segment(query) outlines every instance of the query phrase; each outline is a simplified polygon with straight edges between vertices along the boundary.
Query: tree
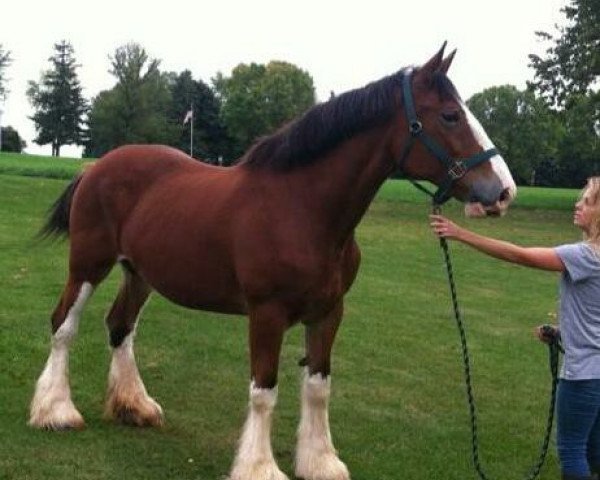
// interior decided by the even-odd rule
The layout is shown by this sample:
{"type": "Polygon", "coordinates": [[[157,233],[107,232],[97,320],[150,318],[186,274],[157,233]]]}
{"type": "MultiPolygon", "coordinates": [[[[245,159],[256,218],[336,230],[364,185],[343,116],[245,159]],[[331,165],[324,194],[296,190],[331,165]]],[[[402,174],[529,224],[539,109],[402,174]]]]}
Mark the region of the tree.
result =
{"type": "Polygon", "coordinates": [[[11,125],[6,127],[1,127],[1,133],[0,137],[2,142],[0,150],[6,152],[12,152],[21,153],[26,146],[26,142],[22,139],[17,131],[11,125]]]}
{"type": "Polygon", "coordinates": [[[118,48],[111,59],[111,69],[108,71],[116,77],[117,83],[111,90],[103,91],[93,100],[89,118],[89,138],[85,151],[85,156],[101,156],[109,150],[121,145],[133,143],[154,143],[173,144],[178,135],[178,129],[168,122],[167,114],[171,103],[168,75],[161,73],[159,69],[160,61],[149,57],[144,48],[137,44],[131,43],[118,48]]]}
{"type": "Polygon", "coordinates": [[[7,80],[5,74],[5,69],[10,65],[12,61],[11,56],[11,51],[5,51],[2,44],[0,44],[0,101],[6,98],[8,92],[6,86],[6,82],[7,80]]]}
{"type": "Polygon", "coordinates": [[[580,187],[584,184],[585,176],[597,173],[600,162],[600,92],[598,88],[600,76],[600,2],[596,0],[571,0],[561,11],[566,15],[567,25],[558,29],[558,35],[554,36],[546,32],[537,32],[538,36],[552,43],[544,57],[530,54],[531,65],[535,71],[534,81],[529,83],[529,87],[545,99],[547,103],[558,111],[566,130],[564,138],[561,142],[557,175],[564,186],[580,187]]]}
{"type": "Polygon", "coordinates": [[[76,62],[72,45],[64,40],[54,45],[55,54],[49,60],[52,66],[50,70],[43,73],[39,83],[30,80],[27,95],[36,112],[30,118],[34,121],[37,136],[33,141],[39,145],[52,144],[52,156],[59,156],[61,145],[72,144],[83,145],[85,140],[85,133],[83,127],[85,115],[88,109],[88,105],[82,94],[82,89],[76,71],[79,66],[76,62]]]}
{"type": "Polygon", "coordinates": [[[542,100],[538,98],[530,91],[520,91],[514,86],[506,85],[487,89],[471,97],[467,103],[505,159],[512,172],[516,182],[520,184],[539,183],[540,168],[551,164],[558,157],[560,143],[564,135],[564,130],[556,113],[551,111],[542,100]]]}
{"type": "Polygon", "coordinates": [[[600,138],[597,126],[589,119],[598,114],[598,105],[590,95],[571,95],[569,102],[569,108],[561,112],[561,117],[565,130],[565,134],[560,144],[559,161],[557,172],[557,178],[561,186],[575,188],[582,188],[589,176],[596,175],[600,172],[600,138]]]}
{"type": "Polygon", "coordinates": [[[547,32],[536,32],[537,36],[553,44],[547,49],[544,59],[537,55],[529,55],[531,67],[535,69],[535,80],[529,84],[554,106],[566,106],[571,95],[587,95],[593,92],[593,88],[597,89],[597,81],[600,75],[600,3],[596,0],[570,0],[570,4],[566,6],[561,10],[566,16],[568,24],[558,30],[559,36],[555,37],[547,32]]]}
{"type": "Polygon", "coordinates": [[[229,132],[235,142],[235,154],[241,154],[260,136],[270,133],[315,104],[315,92],[312,78],[308,73],[289,63],[278,61],[272,61],[266,65],[253,63],[249,65],[241,64],[234,68],[230,77],[224,77],[220,72],[212,81],[222,102],[221,116],[229,132]]]}
{"type": "Polygon", "coordinates": [[[214,163],[221,157],[230,155],[229,144],[225,129],[220,118],[220,102],[208,85],[201,81],[194,80],[190,71],[186,70],[179,74],[171,73],[170,78],[170,88],[172,101],[168,116],[170,122],[178,128],[179,134],[176,140],[172,145],[189,153],[190,141],[190,128],[193,128],[193,150],[194,156],[210,163],[214,163]],[[192,124],[183,125],[183,120],[192,105],[194,112],[192,119],[192,124]]]}

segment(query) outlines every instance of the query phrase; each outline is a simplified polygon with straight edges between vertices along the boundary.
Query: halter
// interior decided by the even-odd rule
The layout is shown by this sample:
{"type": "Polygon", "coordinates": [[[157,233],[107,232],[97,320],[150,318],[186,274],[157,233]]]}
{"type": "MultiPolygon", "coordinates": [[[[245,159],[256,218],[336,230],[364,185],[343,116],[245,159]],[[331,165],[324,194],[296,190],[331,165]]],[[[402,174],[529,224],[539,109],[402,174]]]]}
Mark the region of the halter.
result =
{"type": "Polygon", "coordinates": [[[465,159],[455,159],[429,135],[424,131],[423,126],[417,117],[412,92],[411,83],[412,71],[403,76],[403,92],[405,111],[408,123],[410,136],[408,142],[404,147],[401,156],[399,164],[401,170],[416,140],[420,140],[424,145],[444,166],[447,172],[445,177],[438,187],[434,195],[416,183],[416,185],[431,195],[432,195],[434,205],[441,205],[447,201],[450,197],[449,193],[454,183],[464,176],[467,172],[483,162],[488,160],[499,153],[496,148],[492,148],[475,154],[465,159]]]}

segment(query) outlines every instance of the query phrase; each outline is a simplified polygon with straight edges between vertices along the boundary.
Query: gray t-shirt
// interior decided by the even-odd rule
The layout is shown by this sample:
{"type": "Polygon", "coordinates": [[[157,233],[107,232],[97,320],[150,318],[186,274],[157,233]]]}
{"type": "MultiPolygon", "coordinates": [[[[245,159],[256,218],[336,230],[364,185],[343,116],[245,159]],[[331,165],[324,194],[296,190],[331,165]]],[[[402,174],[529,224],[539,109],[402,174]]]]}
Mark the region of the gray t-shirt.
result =
{"type": "Polygon", "coordinates": [[[554,249],[563,262],[566,269],[561,277],[560,286],[560,329],[565,352],[560,377],[569,380],[600,379],[600,256],[585,242],[563,245],[554,249]]]}

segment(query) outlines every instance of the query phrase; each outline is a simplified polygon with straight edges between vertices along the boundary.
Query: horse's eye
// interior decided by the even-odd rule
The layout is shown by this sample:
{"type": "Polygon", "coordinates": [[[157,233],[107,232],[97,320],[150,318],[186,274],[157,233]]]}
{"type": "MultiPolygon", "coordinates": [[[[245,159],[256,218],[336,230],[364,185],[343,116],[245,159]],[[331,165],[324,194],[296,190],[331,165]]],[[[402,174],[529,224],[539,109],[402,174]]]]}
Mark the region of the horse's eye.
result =
{"type": "Polygon", "coordinates": [[[442,112],[441,116],[444,122],[450,125],[454,125],[458,123],[460,117],[458,111],[454,111],[452,112],[442,112]]]}

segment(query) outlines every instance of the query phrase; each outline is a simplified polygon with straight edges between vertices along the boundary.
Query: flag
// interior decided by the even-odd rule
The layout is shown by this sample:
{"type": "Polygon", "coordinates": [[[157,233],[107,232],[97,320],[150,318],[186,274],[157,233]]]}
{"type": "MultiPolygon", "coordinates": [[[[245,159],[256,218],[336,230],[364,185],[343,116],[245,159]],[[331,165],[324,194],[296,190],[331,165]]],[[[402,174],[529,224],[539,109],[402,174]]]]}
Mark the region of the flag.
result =
{"type": "Polygon", "coordinates": [[[193,111],[191,108],[186,114],[183,120],[183,125],[186,125],[193,117],[193,111]]]}

